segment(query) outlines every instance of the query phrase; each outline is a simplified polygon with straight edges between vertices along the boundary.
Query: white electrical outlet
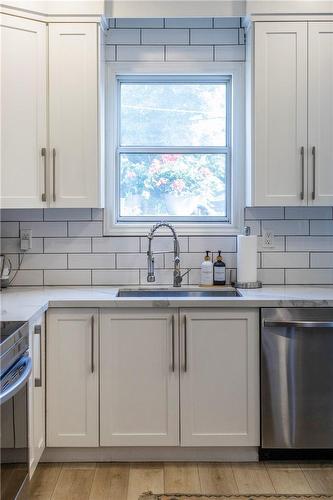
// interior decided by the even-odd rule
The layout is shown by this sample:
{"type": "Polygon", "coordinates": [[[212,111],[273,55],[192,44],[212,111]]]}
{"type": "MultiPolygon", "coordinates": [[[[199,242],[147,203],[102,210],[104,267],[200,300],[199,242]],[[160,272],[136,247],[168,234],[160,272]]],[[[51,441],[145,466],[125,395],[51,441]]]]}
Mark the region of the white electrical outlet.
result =
{"type": "Polygon", "coordinates": [[[273,231],[269,230],[267,230],[263,232],[263,245],[262,243],[263,248],[274,248],[274,235],[273,231]]]}
{"type": "Polygon", "coordinates": [[[30,229],[21,229],[20,234],[20,246],[22,251],[26,251],[31,249],[32,247],[32,230],[30,229]]]}

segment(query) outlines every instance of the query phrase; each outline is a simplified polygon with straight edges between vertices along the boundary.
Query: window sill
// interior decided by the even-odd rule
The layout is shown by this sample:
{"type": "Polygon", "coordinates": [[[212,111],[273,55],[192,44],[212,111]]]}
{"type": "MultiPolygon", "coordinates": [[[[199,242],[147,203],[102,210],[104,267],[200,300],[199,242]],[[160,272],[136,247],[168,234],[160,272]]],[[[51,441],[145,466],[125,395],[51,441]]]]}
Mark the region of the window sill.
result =
{"type": "MultiPolygon", "coordinates": [[[[233,225],[217,223],[188,224],[176,223],[170,222],[175,228],[178,235],[185,236],[230,236],[239,234],[241,230],[242,225],[233,225]]],[[[133,224],[129,223],[122,223],[114,224],[106,217],[104,221],[104,236],[146,236],[152,227],[157,222],[143,223],[137,223],[133,224]]],[[[160,228],[161,233],[169,234],[168,229],[160,228]]]]}

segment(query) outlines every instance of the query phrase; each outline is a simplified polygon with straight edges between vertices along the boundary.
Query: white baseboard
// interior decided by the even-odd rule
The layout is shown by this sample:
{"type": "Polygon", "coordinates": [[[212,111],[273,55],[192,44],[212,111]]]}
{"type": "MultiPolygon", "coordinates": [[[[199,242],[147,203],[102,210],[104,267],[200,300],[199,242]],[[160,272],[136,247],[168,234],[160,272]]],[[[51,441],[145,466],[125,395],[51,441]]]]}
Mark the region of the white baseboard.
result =
{"type": "Polygon", "coordinates": [[[176,461],[201,462],[258,462],[258,447],[160,447],[98,447],[96,448],[46,448],[40,462],[85,462],[89,461],[96,462],[157,462],[161,461],[168,462],[176,461]]]}

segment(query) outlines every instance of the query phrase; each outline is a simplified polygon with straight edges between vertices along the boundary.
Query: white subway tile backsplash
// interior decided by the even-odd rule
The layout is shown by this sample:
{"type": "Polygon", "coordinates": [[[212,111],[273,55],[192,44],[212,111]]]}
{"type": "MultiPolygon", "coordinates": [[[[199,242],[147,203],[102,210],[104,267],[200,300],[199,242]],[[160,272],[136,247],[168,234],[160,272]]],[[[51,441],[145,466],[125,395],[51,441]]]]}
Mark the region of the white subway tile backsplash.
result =
{"type": "Polygon", "coordinates": [[[208,237],[194,236],[189,238],[189,252],[202,252],[204,256],[205,250],[216,252],[220,250],[222,253],[227,252],[236,252],[236,237],[230,236],[212,237],[208,237]]]}
{"type": "Polygon", "coordinates": [[[207,18],[193,17],[188,18],[169,18],[165,19],[165,27],[168,28],[213,28],[213,19],[208,17],[207,18]]]}
{"type": "Polygon", "coordinates": [[[111,62],[115,61],[116,57],[116,46],[114,45],[105,45],[104,51],[105,61],[110,62],[111,62]]]}
{"type": "Polygon", "coordinates": [[[304,268],[309,267],[309,254],[300,252],[288,252],[290,253],[282,252],[273,252],[267,253],[263,252],[261,259],[261,264],[263,268],[304,268]]]}
{"type": "Polygon", "coordinates": [[[215,18],[214,19],[214,28],[239,28],[241,27],[240,18],[238,17],[217,17],[215,18]]]}
{"type": "MultiPolygon", "coordinates": [[[[0,246],[1,250],[1,253],[7,254],[8,253],[13,253],[20,252],[20,239],[12,238],[1,238],[0,246]]],[[[43,251],[43,239],[41,238],[33,238],[32,241],[32,248],[26,252],[24,253],[42,253],[43,251]]]]}
{"type": "Polygon", "coordinates": [[[238,45],[238,29],[191,29],[190,38],[190,43],[196,45],[222,45],[226,44],[233,45],[238,45]]]}
{"type": "Polygon", "coordinates": [[[164,47],[162,46],[145,45],[145,46],[130,45],[126,46],[119,46],[117,50],[117,61],[164,61],[164,47]]]}
{"type": "Polygon", "coordinates": [[[92,220],[98,220],[103,221],[104,211],[102,208],[93,208],[92,211],[92,220]]]}
{"type": "Polygon", "coordinates": [[[44,238],[44,253],[87,253],[91,252],[91,238],[44,238]]]}
{"type": "Polygon", "coordinates": [[[245,210],[245,220],[252,220],[250,219],[256,220],[263,219],[261,220],[270,219],[284,219],[284,207],[259,207],[253,208],[248,206],[245,210]]]}
{"type": "Polygon", "coordinates": [[[32,229],[32,237],[60,237],[67,236],[67,221],[61,222],[20,222],[20,229],[32,229]]]}
{"type": "Polygon", "coordinates": [[[333,252],[326,252],[328,253],[322,252],[315,252],[310,254],[310,267],[313,268],[333,268],[333,252]]]}
{"type": "Polygon", "coordinates": [[[83,237],[88,236],[92,237],[97,236],[102,236],[103,232],[103,223],[100,221],[91,221],[87,222],[68,222],[68,235],[71,237],[83,237]]]}
{"type": "Polygon", "coordinates": [[[311,220],[310,223],[310,235],[333,235],[333,220],[311,220]]]}
{"type": "Polygon", "coordinates": [[[139,237],[106,237],[102,238],[92,238],[92,249],[93,253],[119,252],[127,252],[131,253],[140,251],[139,237]]]}
{"type": "Polygon", "coordinates": [[[142,44],[146,45],[163,44],[161,45],[188,44],[189,42],[189,30],[185,29],[142,29],[142,44]]]}
{"type": "Polygon", "coordinates": [[[139,275],[139,270],[92,270],[92,284],[95,285],[138,285],[140,280],[139,275]]]}
{"type": "MultiPolygon", "coordinates": [[[[152,248],[153,252],[173,252],[174,245],[173,244],[173,239],[171,235],[165,236],[160,236],[155,234],[152,244],[152,248]]],[[[180,236],[178,239],[181,252],[188,252],[188,237],[184,237],[180,236]]],[[[148,242],[149,242],[147,237],[141,237],[141,252],[147,253],[148,248],[148,242]]]]}
{"type": "Polygon", "coordinates": [[[185,45],[181,46],[166,46],[166,61],[213,61],[213,46],[192,46],[185,45]]]}
{"type": "Polygon", "coordinates": [[[44,270],[44,285],[49,286],[78,286],[91,285],[91,270],[44,270]]]}
{"type": "Polygon", "coordinates": [[[333,284],[333,269],[286,269],[286,284],[293,285],[324,284],[333,284]]]}
{"type": "Polygon", "coordinates": [[[78,209],[68,208],[51,208],[44,210],[44,221],[68,221],[75,220],[73,221],[87,220],[91,220],[91,208],[82,208],[78,209]]]}
{"type": "Polygon", "coordinates": [[[274,235],[309,235],[309,222],[305,220],[263,220],[262,223],[262,233],[269,230],[274,232],[274,235]]]}
{"type": "Polygon", "coordinates": [[[250,234],[252,235],[256,235],[260,236],[261,234],[261,226],[260,221],[248,220],[244,220],[244,226],[250,228],[250,234]]]}
{"type": "Polygon", "coordinates": [[[164,24],[164,18],[117,18],[115,23],[117,28],[163,28],[164,24]]]}
{"type": "Polygon", "coordinates": [[[323,251],[321,252],[330,251],[333,249],[333,237],[325,236],[322,237],[318,236],[286,236],[286,250],[289,251],[323,251]]]}
{"type": "MultiPolygon", "coordinates": [[[[13,286],[42,286],[43,284],[43,271],[41,270],[22,270],[18,271],[12,283],[13,286]]],[[[11,280],[14,276],[14,273],[11,274],[11,280]]]]}
{"type": "Polygon", "coordinates": [[[239,62],[245,61],[245,46],[237,45],[239,46],[233,45],[225,45],[223,46],[216,46],[215,49],[215,61],[241,61],[239,62]]]}
{"type": "Polygon", "coordinates": [[[140,44],[140,29],[119,29],[115,28],[107,31],[106,36],[106,44],[115,44],[120,45],[124,44],[133,45],[140,44]]]}
{"type": "Polygon", "coordinates": [[[1,222],[0,233],[3,238],[19,237],[20,234],[19,229],[19,222],[1,222]]]}
{"type": "Polygon", "coordinates": [[[0,212],[0,220],[3,221],[43,221],[43,209],[2,209],[0,212]]]}
{"type": "Polygon", "coordinates": [[[24,256],[21,266],[21,269],[67,269],[67,255],[63,254],[28,254],[24,256]]]}
{"type": "Polygon", "coordinates": [[[285,218],[288,219],[332,219],[332,207],[285,207],[285,218]]]}
{"type": "Polygon", "coordinates": [[[259,280],[265,285],[280,285],[284,284],[284,269],[258,269],[258,280],[259,280]]]}
{"type": "MultiPolygon", "coordinates": [[[[127,253],[129,254],[117,254],[117,269],[147,269],[147,255],[142,253],[138,254],[134,253],[133,254],[127,253]]],[[[164,267],[164,262],[163,255],[154,255],[155,263],[155,269],[162,268],[164,267]]]]}
{"type": "Polygon", "coordinates": [[[74,254],[68,254],[68,268],[71,269],[115,269],[115,254],[108,253],[106,254],[74,254]]]}

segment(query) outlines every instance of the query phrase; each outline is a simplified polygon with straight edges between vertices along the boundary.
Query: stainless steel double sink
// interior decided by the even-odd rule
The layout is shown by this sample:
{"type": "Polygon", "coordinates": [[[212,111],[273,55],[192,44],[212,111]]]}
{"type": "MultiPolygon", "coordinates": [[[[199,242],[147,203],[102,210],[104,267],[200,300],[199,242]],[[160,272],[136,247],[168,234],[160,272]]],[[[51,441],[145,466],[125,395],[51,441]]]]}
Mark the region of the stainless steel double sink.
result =
{"type": "Polygon", "coordinates": [[[122,298],[122,297],[153,298],[175,298],[179,297],[202,298],[212,298],[235,297],[241,297],[242,295],[234,288],[230,287],[222,290],[206,289],[207,290],[174,288],[148,288],[126,289],[120,289],[118,292],[117,297],[122,298]]]}

